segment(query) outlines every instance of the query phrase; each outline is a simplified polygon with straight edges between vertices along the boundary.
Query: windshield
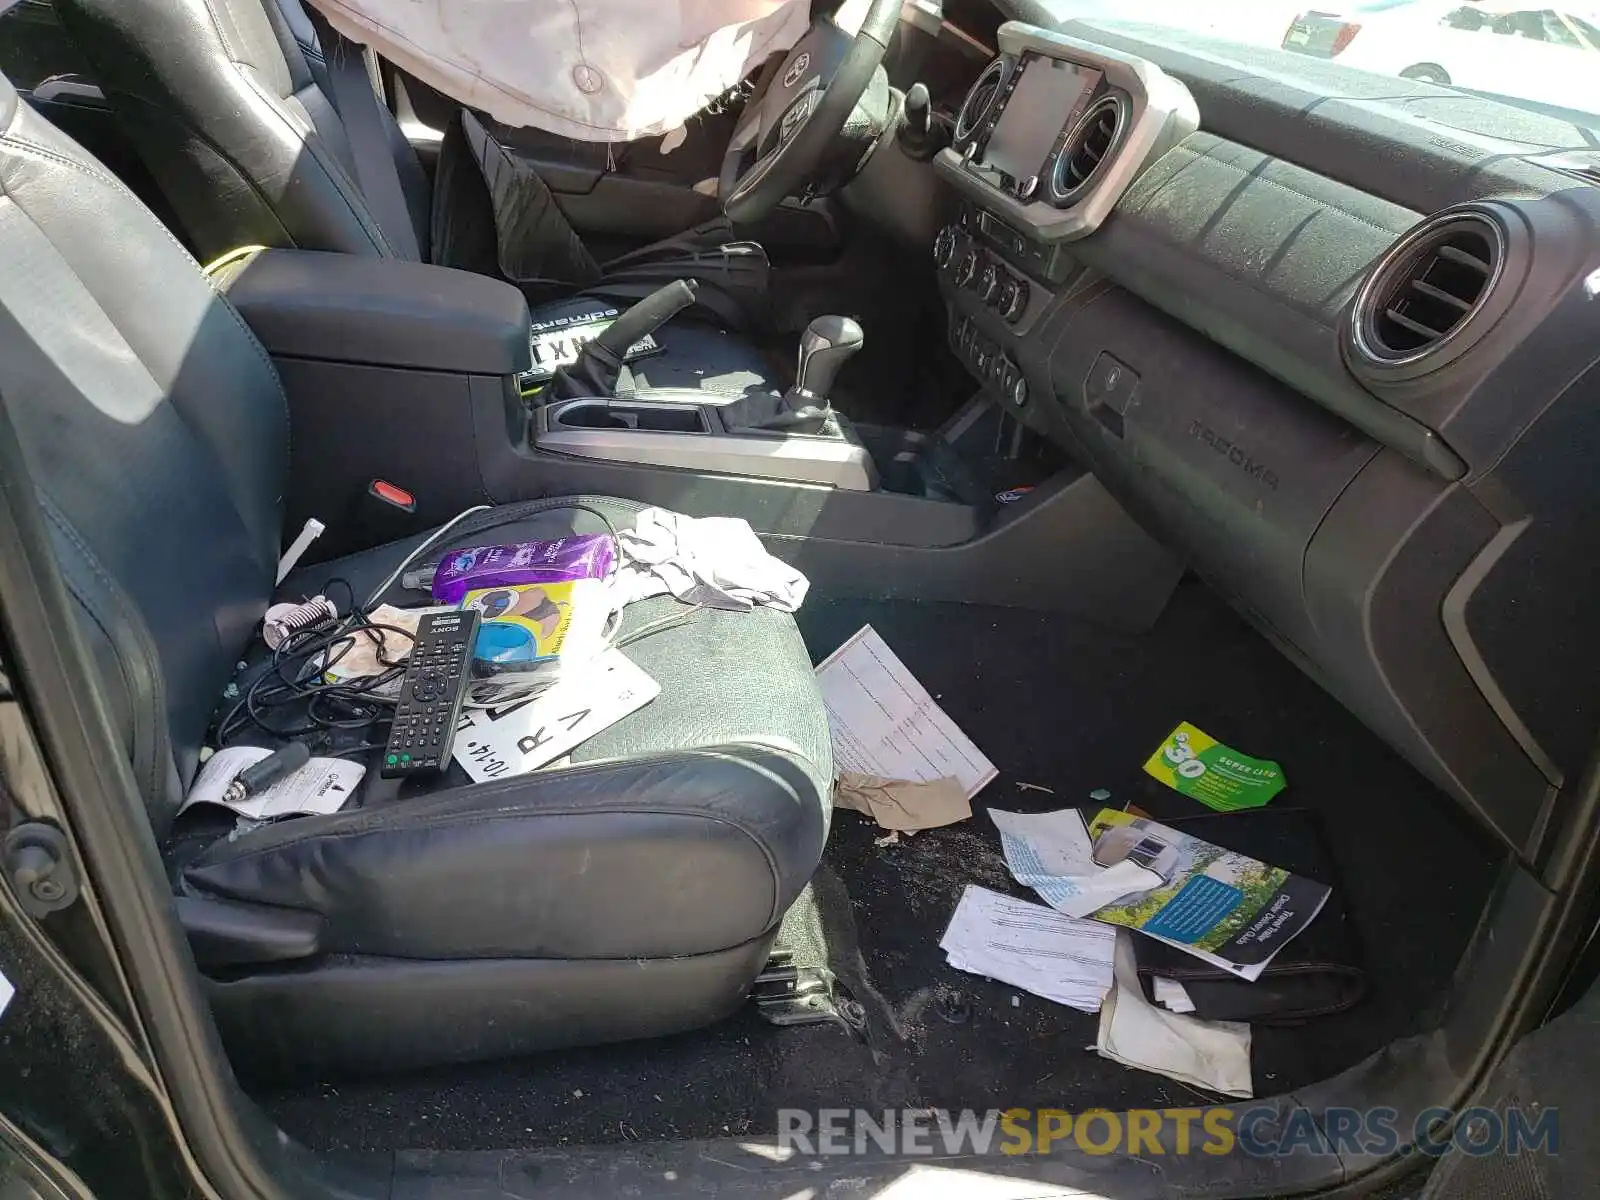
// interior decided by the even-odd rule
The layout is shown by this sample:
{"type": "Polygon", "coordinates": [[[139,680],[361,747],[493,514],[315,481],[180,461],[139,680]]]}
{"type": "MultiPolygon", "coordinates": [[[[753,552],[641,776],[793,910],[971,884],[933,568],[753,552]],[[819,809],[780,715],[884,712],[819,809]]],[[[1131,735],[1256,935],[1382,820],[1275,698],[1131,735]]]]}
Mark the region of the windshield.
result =
{"type": "Polygon", "coordinates": [[[1600,0],[1568,0],[1556,7],[1528,7],[1528,0],[1287,0],[1045,0],[1060,20],[1081,19],[1110,29],[1135,26],[1147,37],[1151,27],[1187,31],[1246,47],[1277,50],[1278,65],[1290,74],[1308,59],[1353,68],[1375,76],[1400,77],[1489,98],[1600,130],[1600,0]]]}

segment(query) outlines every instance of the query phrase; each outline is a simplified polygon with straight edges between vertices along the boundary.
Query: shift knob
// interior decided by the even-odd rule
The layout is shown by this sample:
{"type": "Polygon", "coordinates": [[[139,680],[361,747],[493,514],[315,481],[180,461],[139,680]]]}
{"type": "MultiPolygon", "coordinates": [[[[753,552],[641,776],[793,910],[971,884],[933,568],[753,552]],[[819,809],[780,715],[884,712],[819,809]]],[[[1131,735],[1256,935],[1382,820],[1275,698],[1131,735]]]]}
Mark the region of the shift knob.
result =
{"type": "Polygon", "coordinates": [[[926,86],[919,81],[912,84],[905,94],[903,102],[903,111],[907,132],[918,139],[927,137],[931,118],[931,98],[926,86]]]}
{"type": "Polygon", "coordinates": [[[827,405],[829,393],[843,364],[864,346],[864,334],[859,324],[849,317],[828,315],[813,319],[800,338],[798,366],[793,393],[802,401],[822,407],[827,405]]]}
{"type": "Polygon", "coordinates": [[[946,127],[934,121],[929,91],[923,83],[917,82],[907,89],[902,102],[901,118],[896,133],[897,141],[902,152],[913,161],[928,161],[950,141],[946,127]]]}

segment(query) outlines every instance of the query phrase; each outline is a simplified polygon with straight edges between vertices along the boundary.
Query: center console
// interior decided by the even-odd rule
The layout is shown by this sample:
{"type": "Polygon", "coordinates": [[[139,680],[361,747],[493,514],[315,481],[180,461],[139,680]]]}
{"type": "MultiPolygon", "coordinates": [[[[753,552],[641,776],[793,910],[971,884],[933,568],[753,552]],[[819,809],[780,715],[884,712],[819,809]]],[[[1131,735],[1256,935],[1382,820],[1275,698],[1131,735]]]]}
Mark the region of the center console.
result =
{"type": "Polygon", "coordinates": [[[822,485],[867,493],[878,487],[878,475],[870,453],[848,424],[835,417],[827,430],[815,433],[751,429],[743,413],[747,398],[685,389],[679,392],[660,390],[614,398],[584,397],[541,404],[533,414],[533,444],[543,451],[583,458],[749,476],[771,480],[822,485]]]}
{"type": "Polygon", "coordinates": [[[804,572],[822,594],[969,601],[979,585],[986,603],[1082,614],[1116,628],[1140,629],[1156,618],[1177,580],[1181,565],[1126,514],[1094,476],[1043,445],[1018,448],[1016,423],[1002,420],[993,404],[971,403],[936,432],[855,424],[826,401],[835,370],[870,333],[847,318],[818,318],[800,339],[797,382],[782,396],[760,388],[724,398],[708,390],[583,391],[558,394],[552,383],[532,402],[517,383],[531,362],[529,312],[520,292],[501,281],[425,264],[271,249],[250,254],[212,275],[269,354],[284,386],[293,443],[285,527],[316,518],[327,527],[312,556],[320,561],[438,526],[473,504],[512,505],[556,496],[611,495],[694,515],[743,517],[774,552],[804,572]]]}
{"type": "Polygon", "coordinates": [[[814,319],[800,339],[795,384],[781,395],[758,384],[732,394],[703,389],[649,387],[619,395],[609,361],[674,304],[691,294],[680,282],[661,291],[658,311],[646,310],[658,300],[652,296],[582,347],[569,375],[563,368],[547,384],[533,413],[531,436],[535,447],[548,453],[821,485],[862,493],[877,490],[880,481],[873,458],[851,423],[833,410],[830,398],[839,370],[866,342],[860,324],[847,317],[825,316],[814,319]]]}

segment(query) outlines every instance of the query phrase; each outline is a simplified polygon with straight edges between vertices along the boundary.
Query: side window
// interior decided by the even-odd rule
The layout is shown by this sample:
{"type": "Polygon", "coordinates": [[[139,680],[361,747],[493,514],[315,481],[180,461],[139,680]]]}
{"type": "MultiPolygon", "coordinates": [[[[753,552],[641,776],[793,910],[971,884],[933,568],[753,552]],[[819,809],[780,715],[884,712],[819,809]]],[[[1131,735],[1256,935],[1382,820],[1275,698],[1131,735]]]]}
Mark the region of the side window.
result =
{"type": "Polygon", "coordinates": [[[1577,33],[1584,44],[1584,48],[1593,51],[1600,51],[1600,30],[1588,21],[1575,16],[1565,15],[1564,19],[1577,33]]]}
{"type": "Polygon", "coordinates": [[[1489,23],[1485,13],[1479,8],[1472,6],[1464,6],[1450,12],[1443,20],[1443,24],[1452,29],[1467,31],[1483,30],[1489,23]]]}
{"type": "Polygon", "coordinates": [[[49,0],[0,0],[0,72],[19,90],[31,92],[42,82],[53,77],[70,74],[83,75],[87,69],[81,56],[68,40],[49,0]]]}
{"type": "Polygon", "coordinates": [[[1583,49],[1583,44],[1577,33],[1569,26],[1565,18],[1550,9],[1538,13],[1544,33],[1544,40],[1554,44],[1576,49],[1583,49]]]}
{"type": "Polygon", "coordinates": [[[1493,31],[1501,35],[1522,37],[1540,41],[1546,40],[1544,14],[1534,9],[1498,14],[1493,17],[1493,31]]]}

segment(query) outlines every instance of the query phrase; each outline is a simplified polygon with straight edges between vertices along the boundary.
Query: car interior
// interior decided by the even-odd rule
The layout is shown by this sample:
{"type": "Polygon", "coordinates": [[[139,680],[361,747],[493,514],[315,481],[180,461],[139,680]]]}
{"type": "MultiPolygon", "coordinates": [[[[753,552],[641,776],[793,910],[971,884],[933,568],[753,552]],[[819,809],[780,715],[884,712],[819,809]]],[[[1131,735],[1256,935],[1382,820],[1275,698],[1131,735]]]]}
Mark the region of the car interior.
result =
{"type": "MultiPolygon", "coordinates": [[[[585,1177],[660,1195],[881,1196],[905,1164],[763,1154],[779,1109],[1204,1109],[1226,1098],[1094,1055],[1097,1017],[950,967],[939,942],[969,884],[1020,896],[987,809],[1041,813],[1103,801],[1166,822],[1205,812],[1139,768],[1180,721],[1281,765],[1290,786],[1267,809],[1206,817],[1208,838],[1319,878],[1359,987],[1323,1014],[1253,1025],[1249,1059],[1257,1101],[1280,1109],[1388,1105],[1407,1116],[1464,1102],[1503,1046],[1555,1009],[1592,892],[1596,578],[1600,142],[1571,118],[1280,51],[1108,21],[1059,19],[1031,0],[872,1],[850,31],[819,1],[806,37],[688,125],[681,143],[590,144],[494,122],[345,40],[302,0],[25,0],[0,16],[0,402],[20,444],[91,676],[249,1118],[297,1154],[306,1194],[581,1194],[585,1177]],[[273,660],[260,637],[267,605],[316,595],[417,606],[404,571],[457,548],[625,531],[646,508],[742,519],[811,586],[799,610],[685,608],[670,595],[629,604],[618,640],[661,693],[545,769],[474,784],[462,768],[384,779],[384,728],[314,723],[316,750],[370,767],[342,810],[254,824],[184,798],[220,743],[283,734],[239,696],[273,660]],[[873,627],[998,770],[967,820],[900,839],[833,803],[837,758],[813,669],[865,625],[873,627]],[[547,368],[551,338],[601,318],[626,331],[547,368]],[[310,520],[326,528],[285,578],[279,563],[310,520]]],[[[1313,1194],[1401,1169],[1379,1152],[1233,1162],[1078,1153],[942,1166],[1035,1179],[1109,1196],[1313,1194]]]]}

